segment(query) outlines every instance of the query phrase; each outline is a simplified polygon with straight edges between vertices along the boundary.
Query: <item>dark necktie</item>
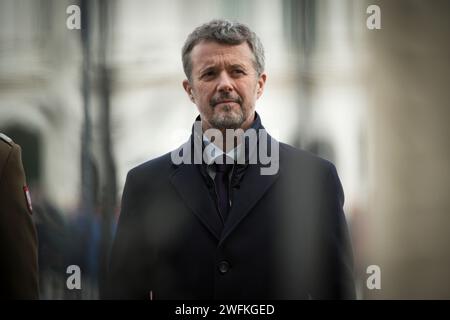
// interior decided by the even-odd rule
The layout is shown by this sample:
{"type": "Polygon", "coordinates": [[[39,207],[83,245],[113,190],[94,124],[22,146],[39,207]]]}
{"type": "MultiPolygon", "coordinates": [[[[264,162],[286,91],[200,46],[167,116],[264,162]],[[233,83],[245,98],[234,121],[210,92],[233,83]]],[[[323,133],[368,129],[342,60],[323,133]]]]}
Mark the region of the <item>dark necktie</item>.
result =
{"type": "Polygon", "coordinates": [[[216,170],[214,181],[217,198],[218,208],[224,224],[228,215],[229,205],[228,174],[231,169],[233,164],[215,164],[216,170]]]}

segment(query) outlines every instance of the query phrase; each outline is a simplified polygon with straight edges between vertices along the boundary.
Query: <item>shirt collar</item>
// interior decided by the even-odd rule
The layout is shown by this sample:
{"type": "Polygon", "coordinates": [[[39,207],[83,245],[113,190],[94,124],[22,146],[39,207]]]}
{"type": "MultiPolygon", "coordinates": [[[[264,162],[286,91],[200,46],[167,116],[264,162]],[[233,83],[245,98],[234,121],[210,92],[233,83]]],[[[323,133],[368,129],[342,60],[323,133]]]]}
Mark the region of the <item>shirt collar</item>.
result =
{"type": "MultiPolygon", "coordinates": [[[[207,147],[209,148],[205,155],[206,164],[209,165],[213,163],[217,157],[221,157],[224,153],[222,149],[221,149],[213,143],[203,134],[202,136],[203,146],[203,151],[207,147]]],[[[247,141],[246,141],[244,149],[244,144],[240,144],[236,147],[225,154],[235,161],[235,162],[243,156],[249,157],[250,152],[255,152],[253,147],[250,151],[247,141]]],[[[255,110],[255,117],[253,122],[250,128],[257,131],[260,129],[265,129],[262,125],[261,120],[259,115],[255,110]]],[[[200,114],[195,121],[201,121],[200,114]]],[[[196,135],[198,133],[193,130],[193,131],[196,135]]]]}

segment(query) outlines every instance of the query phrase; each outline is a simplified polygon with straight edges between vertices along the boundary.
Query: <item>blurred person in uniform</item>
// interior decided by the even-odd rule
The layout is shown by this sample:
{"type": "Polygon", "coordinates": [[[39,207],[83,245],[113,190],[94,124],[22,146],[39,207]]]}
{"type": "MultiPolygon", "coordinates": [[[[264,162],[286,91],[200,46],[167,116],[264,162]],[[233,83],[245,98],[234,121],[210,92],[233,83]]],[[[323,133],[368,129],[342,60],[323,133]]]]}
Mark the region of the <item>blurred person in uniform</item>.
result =
{"type": "Polygon", "coordinates": [[[4,134],[0,133],[0,255],[1,259],[0,268],[0,299],[39,299],[38,275],[37,236],[32,217],[32,209],[31,200],[22,163],[20,146],[16,144],[4,134]]]}
{"type": "MultiPolygon", "coordinates": [[[[307,152],[276,141],[266,133],[259,115],[255,110],[255,103],[263,93],[267,76],[264,70],[264,50],[259,38],[244,24],[222,20],[214,20],[195,29],[187,38],[182,51],[183,66],[187,79],[183,81],[183,86],[190,101],[195,104],[200,114],[194,123],[190,138],[182,147],[138,166],[128,173],[123,194],[121,212],[111,257],[107,298],[121,299],[355,299],[352,251],[343,209],[344,195],[334,164],[307,152]],[[226,137],[230,131],[237,136],[226,137]]],[[[282,106],[273,106],[282,112],[282,106]]]]}

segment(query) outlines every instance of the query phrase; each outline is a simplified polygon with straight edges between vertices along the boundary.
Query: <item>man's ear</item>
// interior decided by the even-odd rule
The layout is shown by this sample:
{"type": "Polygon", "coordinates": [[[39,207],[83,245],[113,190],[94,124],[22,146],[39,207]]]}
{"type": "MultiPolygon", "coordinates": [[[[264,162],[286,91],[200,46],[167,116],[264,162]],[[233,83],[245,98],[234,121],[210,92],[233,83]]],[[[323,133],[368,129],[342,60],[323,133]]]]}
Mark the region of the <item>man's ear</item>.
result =
{"type": "Polygon", "coordinates": [[[263,72],[259,77],[258,79],[257,88],[257,99],[261,96],[264,90],[265,85],[267,77],[267,74],[263,72]]]}
{"type": "Polygon", "coordinates": [[[186,78],[182,83],[184,89],[188,95],[189,99],[194,103],[195,103],[195,99],[194,98],[192,86],[191,86],[189,81],[186,78]]]}

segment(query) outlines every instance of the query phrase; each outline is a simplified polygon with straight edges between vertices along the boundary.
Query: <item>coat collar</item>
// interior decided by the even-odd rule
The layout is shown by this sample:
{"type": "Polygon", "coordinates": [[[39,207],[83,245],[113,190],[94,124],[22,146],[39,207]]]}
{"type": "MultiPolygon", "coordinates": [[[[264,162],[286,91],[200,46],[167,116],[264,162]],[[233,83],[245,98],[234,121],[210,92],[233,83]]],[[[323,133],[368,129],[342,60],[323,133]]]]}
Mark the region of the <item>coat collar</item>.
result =
{"type": "MultiPolygon", "coordinates": [[[[245,175],[239,184],[239,189],[234,191],[233,202],[225,225],[223,226],[218,213],[213,199],[210,197],[207,183],[201,173],[201,164],[185,163],[176,166],[175,172],[170,177],[171,182],[186,204],[203,224],[214,236],[219,241],[219,245],[236,229],[241,222],[277,179],[280,173],[280,171],[273,175],[261,175],[261,170],[264,166],[259,161],[255,164],[247,164],[245,175]]],[[[276,143],[278,148],[278,142],[269,135],[267,135],[268,143],[276,143]]],[[[191,148],[193,135],[191,137],[187,143],[191,148]]],[[[263,128],[257,115],[258,123],[258,129],[263,128]]]]}

